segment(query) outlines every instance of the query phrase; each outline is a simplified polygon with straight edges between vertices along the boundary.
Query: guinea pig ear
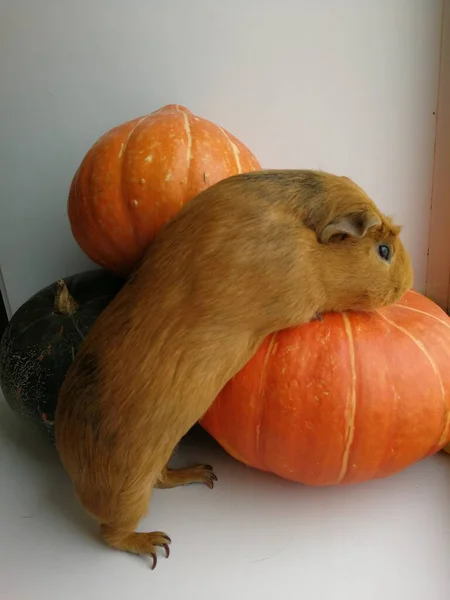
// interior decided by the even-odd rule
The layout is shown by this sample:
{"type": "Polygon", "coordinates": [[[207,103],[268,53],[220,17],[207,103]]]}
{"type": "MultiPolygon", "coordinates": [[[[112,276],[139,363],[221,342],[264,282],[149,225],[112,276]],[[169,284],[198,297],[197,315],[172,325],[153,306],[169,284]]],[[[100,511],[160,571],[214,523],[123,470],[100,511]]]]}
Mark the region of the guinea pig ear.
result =
{"type": "Polygon", "coordinates": [[[366,211],[365,212],[351,213],[335,219],[326,225],[319,234],[319,242],[326,243],[336,236],[348,236],[360,238],[364,237],[370,228],[381,225],[381,221],[378,215],[372,212],[366,211]]]}

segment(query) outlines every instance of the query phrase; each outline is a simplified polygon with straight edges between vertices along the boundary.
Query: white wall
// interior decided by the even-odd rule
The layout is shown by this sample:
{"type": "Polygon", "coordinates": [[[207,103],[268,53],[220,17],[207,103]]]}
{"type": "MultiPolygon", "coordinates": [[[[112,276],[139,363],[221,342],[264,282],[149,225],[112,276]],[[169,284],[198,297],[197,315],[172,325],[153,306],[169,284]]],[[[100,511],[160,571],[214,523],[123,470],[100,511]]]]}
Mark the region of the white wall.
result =
{"type": "Polygon", "coordinates": [[[38,0],[2,0],[0,14],[0,262],[13,311],[42,285],[91,265],[71,238],[66,212],[67,191],[73,174],[88,147],[108,128],[169,103],[180,103],[228,128],[250,146],[266,167],[309,167],[326,169],[351,176],[371,194],[381,207],[405,224],[404,237],[413,259],[416,275],[416,288],[423,291],[425,280],[439,57],[442,0],[229,0],[222,2],[211,0],[38,0]]]}

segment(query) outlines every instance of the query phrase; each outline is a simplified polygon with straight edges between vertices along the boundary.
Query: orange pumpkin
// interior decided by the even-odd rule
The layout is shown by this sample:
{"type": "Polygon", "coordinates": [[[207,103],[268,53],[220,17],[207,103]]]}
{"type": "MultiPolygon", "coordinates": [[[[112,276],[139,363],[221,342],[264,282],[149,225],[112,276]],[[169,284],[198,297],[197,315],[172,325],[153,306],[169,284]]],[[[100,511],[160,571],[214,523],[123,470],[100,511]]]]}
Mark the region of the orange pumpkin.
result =
{"type": "Polygon", "coordinates": [[[437,451],[450,441],[450,318],[434,302],[411,290],[395,305],[373,313],[326,314],[323,319],[269,336],[254,357],[225,387],[201,423],[228,453],[243,463],[297,482],[316,486],[353,483],[388,476],[437,451]]]}
{"type": "Polygon", "coordinates": [[[207,120],[194,115],[185,107],[178,105],[167,105],[153,113],[127,122],[110,130],[97,141],[86,154],[71,183],[68,202],[68,214],[73,235],[80,247],[96,263],[118,275],[127,275],[139,261],[152,238],[179,210],[184,204],[204,189],[222,179],[235,174],[261,169],[257,160],[247,147],[229,132],[207,120]]]}

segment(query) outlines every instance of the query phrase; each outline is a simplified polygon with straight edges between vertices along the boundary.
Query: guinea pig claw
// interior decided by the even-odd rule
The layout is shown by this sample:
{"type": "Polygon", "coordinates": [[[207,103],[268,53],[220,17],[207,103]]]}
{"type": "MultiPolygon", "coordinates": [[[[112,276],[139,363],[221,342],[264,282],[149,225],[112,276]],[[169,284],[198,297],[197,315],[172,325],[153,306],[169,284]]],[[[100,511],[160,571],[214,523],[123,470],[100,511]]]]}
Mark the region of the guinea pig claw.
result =
{"type": "Polygon", "coordinates": [[[172,542],[169,536],[162,532],[152,532],[149,536],[152,536],[151,544],[148,548],[147,552],[144,552],[151,558],[152,562],[150,567],[153,571],[156,566],[158,561],[157,554],[157,548],[159,547],[163,548],[165,552],[166,558],[168,558],[170,554],[170,550],[169,545],[172,542]]]}
{"type": "Polygon", "coordinates": [[[211,489],[213,489],[215,480],[216,481],[218,481],[218,479],[215,473],[211,471],[211,473],[210,471],[205,479],[205,481],[206,485],[211,489]]]}

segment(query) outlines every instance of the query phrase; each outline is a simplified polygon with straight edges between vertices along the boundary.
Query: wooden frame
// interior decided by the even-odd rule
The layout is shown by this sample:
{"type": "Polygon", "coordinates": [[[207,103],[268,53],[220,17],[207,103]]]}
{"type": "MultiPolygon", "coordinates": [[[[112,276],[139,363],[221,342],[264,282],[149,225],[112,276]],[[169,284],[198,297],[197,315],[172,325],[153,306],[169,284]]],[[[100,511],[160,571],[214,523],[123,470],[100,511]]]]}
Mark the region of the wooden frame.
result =
{"type": "Polygon", "coordinates": [[[450,0],[443,0],[443,9],[438,104],[437,109],[434,165],[429,242],[426,289],[426,295],[446,310],[450,311],[450,0]]]}

